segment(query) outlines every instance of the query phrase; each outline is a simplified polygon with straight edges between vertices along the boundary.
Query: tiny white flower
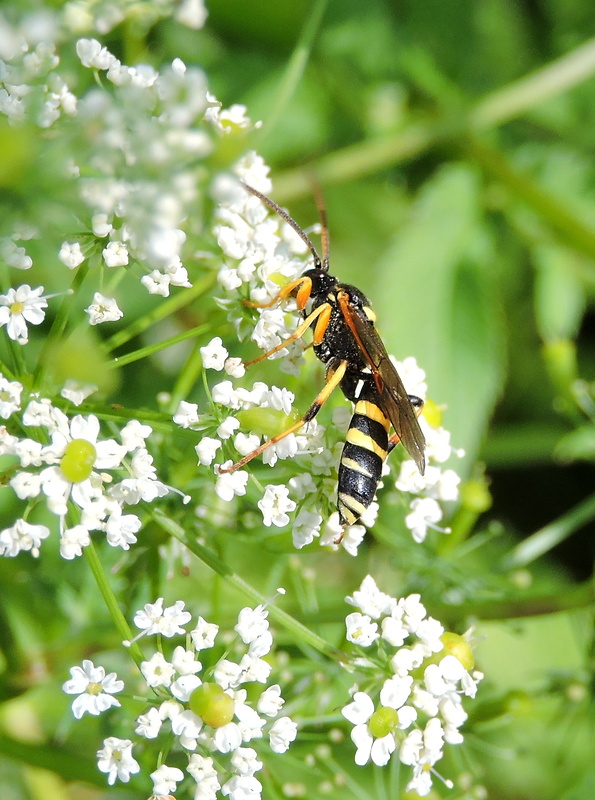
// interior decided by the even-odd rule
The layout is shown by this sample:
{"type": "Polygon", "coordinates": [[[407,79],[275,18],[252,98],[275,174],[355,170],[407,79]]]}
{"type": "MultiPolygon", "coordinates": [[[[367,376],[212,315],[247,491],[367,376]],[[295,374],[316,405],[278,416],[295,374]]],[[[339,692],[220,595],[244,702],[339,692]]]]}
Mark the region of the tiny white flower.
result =
{"type": "Polygon", "coordinates": [[[227,350],[222,345],[222,341],[221,337],[214,337],[208,345],[200,348],[204,368],[219,371],[223,370],[225,362],[229,355],[227,350]]]}
{"type": "Polygon", "coordinates": [[[27,324],[38,325],[42,323],[45,317],[45,310],[48,304],[46,298],[41,296],[43,292],[43,285],[33,289],[25,283],[16,289],[10,288],[5,295],[0,295],[0,326],[6,325],[8,337],[22,345],[28,343],[28,335],[27,324]]]}
{"type": "Polygon", "coordinates": [[[186,634],[182,626],[191,620],[192,615],[184,610],[185,601],[178,601],[172,606],[163,608],[163,598],[159,598],[154,604],[145,604],[144,608],[136,612],[133,623],[147,635],[161,634],[169,638],[177,635],[186,634]]]}
{"type": "Polygon", "coordinates": [[[141,284],[147,289],[150,294],[160,295],[164,297],[169,297],[171,280],[169,275],[164,274],[155,268],[149,275],[146,275],[141,278],[141,284]]]}
{"type": "Polygon", "coordinates": [[[137,726],[135,729],[135,733],[147,739],[156,739],[162,726],[162,720],[158,709],[152,706],[147,713],[140,715],[137,719],[137,726]]]}
{"type": "Polygon", "coordinates": [[[174,675],[175,670],[172,664],[166,660],[162,653],[157,652],[147,661],[143,661],[140,666],[141,671],[148,685],[153,688],[160,686],[170,686],[174,675]]]}
{"type": "Polygon", "coordinates": [[[378,629],[378,624],[371,621],[370,617],[357,612],[349,614],[346,618],[346,637],[348,641],[359,645],[365,647],[369,646],[379,638],[378,629]]]}
{"type": "Polygon", "coordinates": [[[120,547],[124,550],[128,550],[131,544],[137,543],[137,539],[136,535],[142,526],[141,520],[135,514],[123,514],[121,508],[117,507],[109,516],[105,523],[105,531],[108,544],[113,547],[120,547]]]}
{"type": "Polygon", "coordinates": [[[216,433],[221,439],[226,440],[230,438],[234,433],[241,425],[240,421],[237,418],[229,416],[218,426],[216,433]]]}
{"type": "Polygon", "coordinates": [[[249,776],[235,775],[220,788],[223,795],[228,797],[232,800],[260,800],[262,793],[262,784],[253,776],[249,776]]]}
{"type": "Polygon", "coordinates": [[[196,660],[194,650],[186,650],[183,646],[178,646],[174,649],[171,662],[176,672],[180,675],[193,675],[200,671],[202,667],[201,662],[196,660]]]}
{"type": "Polygon", "coordinates": [[[234,410],[241,408],[241,402],[240,398],[241,394],[234,386],[231,381],[225,380],[212,387],[212,397],[214,402],[218,404],[234,410]]]}
{"type": "Polygon", "coordinates": [[[121,705],[119,700],[112,695],[124,689],[124,682],[118,679],[116,673],[110,673],[106,675],[104,668],[100,666],[96,667],[92,661],[84,660],[81,667],[77,666],[70,668],[71,678],[63,684],[63,691],[68,694],[75,694],[79,695],[73,702],[72,708],[75,718],[79,719],[86,713],[96,716],[111,707],[117,707],[121,705]]]}
{"type": "Polygon", "coordinates": [[[93,233],[99,238],[104,238],[110,234],[113,229],[113,227],[106,213],[99,213],[92,216],[91,223],[93,233]]]}
{"type": "Polygon", "coordinates": [[[240,358],[234,357],[230,357],[225,360],[224,367],[225,372],[229,375],[234,378],[240,378],[244,376],[246,371],[244,364],[240,358]]]}
{"type": "Polygon", "coordinates": [[[194,796],[195,800],[215,800],[217,793],[221,787],[218,778],[217,772],[212,758],[203,756],[197,753],[193,753],[190,758],[187,770],[197,783],[197,788],[194,796]]]}
{"type": "Polygon", "coordinates": [[[428,528],[435,528],[437,523],[442,519],[442,510],[436,501],[431,498],[415,498],[411,504],[411,512],[406,516],[405,521],[406,526],[411,530],[414,540],[418,542],[424,541],[428,528]]]}
{"type": "MultiPolygon", "coordinates": [[[[226,502],[230,502],[236,495],[241,496],[245,495],[249,475],[246,471],[238,470],[232,473],[218,474],[217,467],[220,465],[215,465],[215,471],[217,475],[217,479],[215,487],[215,491],[218,497],[226,502]]],[[[231,466],[233,462],[229,461],[221,465],[224,468],[231,466]]]]}
{"type": "Polygon", "coordinates": [[[61,534],[60,539],[60,553],[63,558],[67,560],[71,560],[82,555],[83,548],[90,544],[90,536],[89,531],[84,525],[80,524],[64,530],[61,534]]]}
{"type": "Polygon", "coordinates": [[[0,532],[0,555],[14,557],[23,551],[30,551],[34,558],[38,556],[42,540],[48,537],[50,533],[49,528],[43,525],[34,525],[29,523],[23,519],[18,519],[13,525],[5,529],[0,532]]]}
{"type": "Polygon", "coordinates": [[[151,773],[150,777],[153,782],[153,795],[157,797],[166,797],[176,791],[177,785],[184,777],[184,773],[179,768],[173,767],[169,767],[165,764],[161,764],[158,769],[151,773]]]}
{"type": "Polygon", "coordinates": [[[396,601],[389,595],[381,591],[378,587],[374,579],[371,575],[367,575],[362,581],[359,589],[353,592],[353,596],[347,596],[345,599],[347,603],[356,607],[362,612],[372,618],[377,619],[383,615],[390,614],[396,605],[396,601]]]}
{"type": "Polygon", "coordinates": [[[108,774],[108,784],[113,785],[117,779],[123,782],[129,782],[131,774],[137,774],[140,770],[140,766],[136,760],[132,757],[132,749],[133,745],[130,740],[125,740],[114,737],[110,737],[104,740],[103,748],[97,752],[98,760],[98,769],[102,772],[108,774]]]}
{"type": "Polygon", "coordinates": [[[145,441],[152,433],[152,428],[148,425],[141,423],[137,420],[131,419],[120,432],[120,436],[122,443],[128,452],[130,452],[144,447],[145,441]]]}
{"type": "Polygon", "coordinates": [[[65,240],[62,245],[58,255],[59,259],[70,269],[74,269],[80,265],[85,260],[85,256],[82,251],[81,246],[79,242],[70,243],[65,240]]]}
{"type": "Polygon", "coordinates": [[[269,732],[269,738],[271,749],[276,753],[283,753],[287,751],[292,741],[294,741],[297,735],[297,724],[288,717],[281,717],[275,721],[269,732]]]}
{"type": "Polygon", "coordinates": [[[98,390],[97,386],[93,384],[85,383],[80,382],[74,379],[67,379],[60,393],[62,397],[63,397],[71,402],[76,406],[81,405],[85,399],[98,390]]]}
{"type": "Polygon", "coordinates": [[[203,437],[195,448],[198,458],[198,463],[205,466],[211,465],[215,458],[217,451],[223,444],[217,439],[209,437],[203,437]]]}
{"type": "Polygon", "coordinates": [[[185,401],[181,401],[176,412],[173,416],[173,422],[183,428],[189,428],[194,425],[198,424],[199,420],[198,409],[198,405],[194,403],[190,403],[185,401]]]}
{"type": "Polygon", "coordinates": [[[196,650],[208,649],[214,646],[215,641],[219,628],[219,626],[213,623],[209,623],[201,617],[199,617],[195,628],[190,633],[192,641],[196,650]]]}
{"type": "Polygon", "coordinates": [[[289,513],[296,509],[296,503],[289,499],[289,490],[287,486],[283,485],[272,485],[270,484],[265,487],[265,493],[261,500],[257,504],[263,515],[263,521],[265,526],[269,527],[272,525],[279,527],[283,527],[289,523],[289,513]]]}
{"type": "Polygon", "coordinates": [[[255,608],[245,607],[239,612],[238,621],[234,628],[245,644],[249,644],[269,630],[268,616],[268,612],[262,604],[255,608]]]}
{"type": "Polygon", "coordinates": [[[127,246],[122,242],[116,241],[112,241],[102,251],[103,258],[107,267],[111,267],[126,266],[129,262],[129,256],[127,246]]]}
{"type": "Polygon", "coordinates": [[[93,303],[86,308],[85,312],[89,314],[89,321],[92,326],[106,322],[110,322],[118,320],[123,316],[123,312],[119,308],[115,299],[106,297],[100,293],[96,292],[93,299],[93,303]]]}
{"type": "Polygon", "coordinates": [[[321,515],[315,512],[311,512],[302,507],[295,519],[292,530],[292,539],[295,548],[300,549],[309,544],[320,535],[320,529],[323,519],[321,515]]]}
{"type": "Polygon", "coordinates": [[[274,684],[266,689],[261,695],[257,702],[257,710],[266,716],[274,717],[278,714],[285,702],[281,695],[281,688],[278,684],[274,684]]]}
{"type": "Polygon", "coordinates": [[[0,374],[0,417],[7,419],[15,412],[21,409],[21,395],[24,387],[17,381],[10,381],[0,374]]]}
{"type": "Polygon", "coordinates": [[[76,47],[77,54],[83,66],[103,70],[109,69],[117,60],[112,54],[95,39],[87,39],[83,38],[78,40],[76,47]]]}
{"type": "Polygon", "coordinates": [[[174,18],[182,24],[194,30],[198,30],[204,27],[208,14],[208,12],[204,4],[203,0],[181,0],[174,12],[174,18]]]}
{"type": "Polygon", "coordinates": [[[239,432],[234,439],[234,447],[242,456],[246,455],[256,449],[260,443],[260,437],[255,434],[246,434],[239,432]]]}

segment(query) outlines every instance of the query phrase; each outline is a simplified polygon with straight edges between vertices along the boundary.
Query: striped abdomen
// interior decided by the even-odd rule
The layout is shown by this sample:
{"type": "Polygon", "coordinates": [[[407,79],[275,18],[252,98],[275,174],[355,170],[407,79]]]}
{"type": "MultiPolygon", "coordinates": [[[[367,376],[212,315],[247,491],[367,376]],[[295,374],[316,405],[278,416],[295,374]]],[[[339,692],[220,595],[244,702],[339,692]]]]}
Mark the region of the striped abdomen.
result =
{"type": "Polygon", "coordinates": [[[354,412],[343,449],[338,474],[338,508],[341,525],[354,525],[370,504],[374,497],[388,451],[388,435],[390,423],[378,405],[370,399],[361,399],[356,402],[354,412]]]}

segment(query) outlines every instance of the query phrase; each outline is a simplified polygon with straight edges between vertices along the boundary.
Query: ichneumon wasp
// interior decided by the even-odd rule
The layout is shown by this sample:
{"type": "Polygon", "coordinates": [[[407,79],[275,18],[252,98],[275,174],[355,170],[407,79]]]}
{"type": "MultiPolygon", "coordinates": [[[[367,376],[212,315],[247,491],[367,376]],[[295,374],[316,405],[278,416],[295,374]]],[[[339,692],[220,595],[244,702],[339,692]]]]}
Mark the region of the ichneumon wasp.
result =
{"type": "Polygon", "coordinates": [[[311,251],[315,263],[303,275],[287,284],[267,303],[245,302],[252,307],[268,308],[293,296],[303,320],[294,333],[279,345],[249,362],[246,366],[262,361],[301,337],[311,328],[313,332],[313,349],[318,359],[325,364],[325,385],[304,415],[286,430],[270,439],[222,472],[232,472],[242,467],[269,447],[302,427],[314,418],[335,388],[339,387],[347,399],[354,403],[354,412],[349,426],[338,469],[338,494],[337,505],[342,528],[356,523],[374,498],[384,462],[393,448],[401,441],[423,475],[425,467],[425,440],[417,418],[423,407],[423,401],[416,396],[408,395],[375,327],[375,316],[366,297],[354,286],[340,282],[329,274],[329,240],[325,208],[317,195],[317,202],[321,219],[322,259],[309,237],[289,214],[268,197],[249,185],[240,183],[246,190],[261,200],[290,225],[311,251]],[[395,432],[389,436],[391,424],[395,432]]]}

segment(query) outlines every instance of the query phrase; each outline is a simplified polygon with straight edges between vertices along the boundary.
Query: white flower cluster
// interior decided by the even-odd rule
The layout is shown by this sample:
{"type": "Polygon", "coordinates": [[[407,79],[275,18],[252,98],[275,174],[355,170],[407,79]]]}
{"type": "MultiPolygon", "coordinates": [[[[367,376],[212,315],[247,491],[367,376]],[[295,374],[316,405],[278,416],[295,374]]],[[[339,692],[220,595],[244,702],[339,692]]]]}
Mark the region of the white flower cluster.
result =
{"type": "MultiPolygon", "coordinates": [[[[427,466],[423,477],[412,459],[402,461],[399,475],[394,485],[399,491],[413,495],[409,503],[409,512],[405,519],[405,525],[410,530],[415,541],[422,542],[426,537],[428,530],[432,529],[446,533],[451,531],[438,526],[443,517],[444,511],[440,503],[456,501],[459,495],[460,476],[452,469],[441,467],[453,454],[461,457],[465,453],[460,450],[454,451],[450,443],[450,432],[439,425],[435,426],[429,423],[423,413],[420,418],[420,424],[425,437],[427,466]]],[[[425,400],[427,391],[425,372],[419,367],[413,358],[408,358],[401,362],[394,362],[408,392],[425,400]]]]}
{"type": "MultiPolygon", "coordinates": [[[[272,684],[258,692],[257,685],[266,686],[272,669],[265,657],[270,654],[273,643],[265,606],[241,609],[235,629],[238,647],[232,649],[244,652],[237,662],[224,658],[212,662],[207,651],[215,647],[219,627],[199,617],[196,626],[188,632],[186,646],[173,646],[170,658],[166,659],[162,647],[140,665],[148,689],[159,691],[161,698],[137,718],[135,732],[140,739],[155,740],[161,735],[167,736],[169,757],[184,767],[162,764],[151,774],[154,797],[168,796],[175,791],[178,783],[189,775],[195,782],[194,800],[215,800],[219,793],[234,800],[261,797],[262,786],[255,774],[264,766],[254,745],[267,736],[269,753],[285,753],[297,734],[297,726],[288,716],[278,716],[284,704],[279,684],[272,684]],[[206,669],[198,658],[199,654],[210,662],[206,669]],[[248,697],[247,684],[252,684],[248,697]]],[[[73,712],[78,719],[85,713],[97,714],[121,703],[112,695],[123,690],[123,682],[89,661],[71,669],[72,679],[64,684],[64,692],[80,695],[73,701],[73,712]]],[[[146,606],[133,619],[144,636],[172,637],[186,634],[185,628],[191,620],[191,614],[184,610],[183,600],[164,608],[162,598],[146,606]]],[[[98,755],[98,769],[107,774],[110,785],[117,780],[126,782],[141,768],[132,754],[133,740],[108,737],[98,755]]],[[[229,638],[225,649],[229,653],[229,638]]]]}
{"type": "MultiPolygon", "coordinates": [[[[87,222],[89,230],[63,242],[58,257],[71,270],[85,263],[111,269],[141,264],[145,271],[140,281],[150,293],[167,297],[172,287],[191,287],[182,256],[187,234],[200,232],[201,222],[195,213],[199,192],[198,181],[206,178],[195,163],[211,154],[221,136],[253,127],[242,105],[225,110],[209,92],[205,73],[176,59],[159,72],[149,65],[126,66],[95,38],[79,38],[75,45],[63,37],[64,31],[109,30],[131,12],[139,25],[137,4],[117,4],[90,0],[84,3],[66,3],[62,14],[28,15],[17,30],[0,15],[0,111],[14,126],[25,121],[53,128],[52,143],[70,137],[55,149],[65,178],[74,181],[73,203],[87,208],[87,213],[75,212],[87,222]],[[105,76],[106,86],[95,86],[77,97],[60,74],[60,50],[75,49],[82,65],[105,76]],[[76,129],[58,125],[62,114],[77,118],[76,129]],[[64,153],[74,154],[66,163],[64,153]]],[[[194,29],[202,26],[207,15],[201,0],[143,5],[143,14],[169,15],[194,29]]],[[[93,325],[118,319],[123,315],[114,298],[97,293],[86,310],[93,325]]],[[[14,236],[0,240],[0,254],[17,269],[29,268],[32,262],[14,236]]],[[[46,161],[53,162],[53,156],[46,154],[46,161]]]]}
{"type": "Polygon", "coordinates": [[[350,735],[357,748],[355,763],[362,766],[371,760],[379,767],[387,764],[394,752],[402,763],[412,767],[413,775],[406,788],[423,796],[430,792],[435,764],[442,758],[444,744],[459,744],[464,740],[460,730],[467,717],[462,700],[463,696],[474,697],[483,673],[472,671],[473,661],[471,649],[465,637],[447,633],[439,622],[428,615],[417,593],[398,600],[379,590],[373,578],[368,575],[354,595],[346,598],[347,602],[360,610],[347,615],[346,623],[348,641],[365,648],[379,643],[378,653],[386,663],[386,676],[379,690],[354,691],[352,701],[342,709],[343,716],[355,726],[350,735]]]}
{"type": "MultiPolygon", "coordinates": [[[[70,560],[82,554],[82,548],[90,543],[90,531],[103,531],[109,544],[127,550],[136,540],[142,522],[137,515],[124,513],[125,507],[142,501],[150,502],[170,491],[157,477],[152,458],[146,447],[145,441],[152,431],[150,427],[132,419],[120,431],[120,443],[113,439],[100,440],[100,422],[94,415],[69,417],[46,398],[30,399],[19,420],[19,426],[38,433],[36,438],[14,436],[4,427],[0,427],[0,454],[17,458],[18,466],[8,483],[20,499],[28,502],[29,510],[44,497],[49,510],[59,517],[61,556],[70,560]],[[66,515],[70,512],[69,521],[77,520],[66,528],[66,515]]],[[[42,540],[48,537],[50,532],[46,525],[31,524],[24,517],[0,532],[0,554],[11,557],[26,549],[37,557],[42,540]]],[[[10,382],[0,375],[0,416],[6,419],[20,410],[23,387],[16,381],[10,382]]]]}

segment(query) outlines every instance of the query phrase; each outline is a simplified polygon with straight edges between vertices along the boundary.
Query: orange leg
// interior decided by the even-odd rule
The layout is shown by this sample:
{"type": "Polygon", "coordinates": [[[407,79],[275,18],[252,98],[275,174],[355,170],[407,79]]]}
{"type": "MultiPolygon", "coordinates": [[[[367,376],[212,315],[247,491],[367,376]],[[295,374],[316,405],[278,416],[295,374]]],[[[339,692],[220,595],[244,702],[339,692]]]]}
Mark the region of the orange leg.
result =
{"type": "Polygon", "coordinates": [[[251,361],[245,362],[245,366],[249,366],[265,359],[284,348],[290,343],[302,337],[315,320],[319,319],[316,325],[314,336],[314,343],[318,344],[322,339],[330,318],[331,307],[328,303],[324,303],[317,307],[298,327],[292,335],[275,347],[251,361]],[[326,320],[325,324],[320,324],[326,320]]]}
{"type": "Polygon", "coordinates": [[[341,361],[335,369],[329,369],[326,376],[326,383],[324,387],[318,395],[308,410],[297,422],[281,433],[269,439],[257,448],[229,467],[224,469],[219,468],[219,473],[221,474],[234,472],[244,466],[254,458],[262,453],[271,446],[298,430],[304,425],[314,418],[333,391],[340,383],[344,376],[347,366],[348,361],[341,361]]]}
{"type": "Polygon", "coordinates": [[[243,305],[256,308],[269,308],[289,297],[292,293],[296,292],[296,301],[299,309],[302,310],[305,306],[310,296],[312,288],[312,280],[308,277],[300,277],[284,286],[268,303],[258,303],[246,300],[243,305]]]}

